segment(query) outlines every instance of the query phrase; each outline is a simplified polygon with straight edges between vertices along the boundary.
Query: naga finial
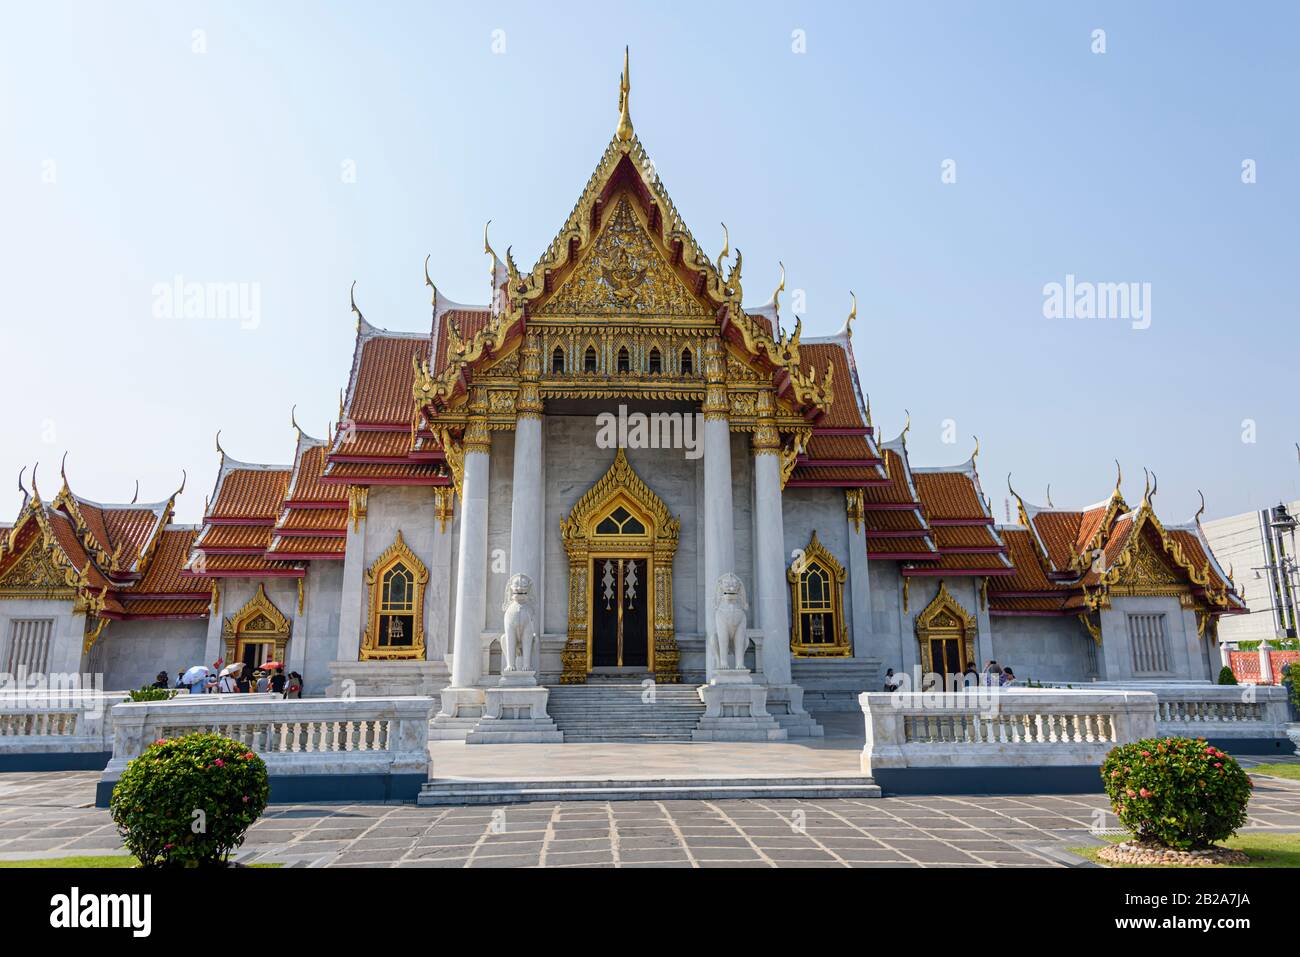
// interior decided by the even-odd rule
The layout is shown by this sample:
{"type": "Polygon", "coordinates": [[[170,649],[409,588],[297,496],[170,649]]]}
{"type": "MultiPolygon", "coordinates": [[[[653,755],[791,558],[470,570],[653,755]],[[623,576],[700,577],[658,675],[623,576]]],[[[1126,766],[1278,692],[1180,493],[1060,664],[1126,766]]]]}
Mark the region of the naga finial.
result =
{"type": "Polygon", "coordinates": [[[179,487],[173,494],[172,498],[174,499],[184,492],[187,482],[187,472],[184,468],[182,471],[182,481],[179,487]]]}
{"type": "Polygon", "coordinates": [[[68,453],[65,449],[61,460],[60,471],[60,476],[63,482],[64,486],[70,489],[66,474],[66,461],[68,453]]]}
{"type": "Polygon", "coordinates": [[[428,254],[424,262],[424,275],[426,285],[432,290],[431,297],[431,305],[436,309],[437,289],[430,276],[429,271],[429,261],[432,254],[428,254]]]}
{"type": "Polygon", "coordinates": [[[1023,498],[1017,493],[1012,484],[1011,479],[1011,474],[1009,471],[1007,478],[1007,485],[1009,493],[1016,498],[1021,507],[1023,508],[1023,498]]]}
{"type": "Polygon", "coordinates": [[[720,280],[722,272],[722,262],[730,255],[729,236],[729,231],[724,221],[721,224],[724,234],[724,244],[722,249],[717,258],[715,265],[715,271],[718,275],[720,280]]]}
{"type": "Polygon", "coordinates": [[[909,410],[905,409],[906,418],[904,426],[899,438],[902,440],[904,448],[906,447],[906,436],[911,427],[910,412],[909,410]]]}
{"type": "Polygon", "coordinates": [[[630,115],[630,83],[629,50],[625,45],[624,63],[619,88],[619,111],[620,115],[616,133],[618,139],[622,142],[627,142],[631,140],[633,135],[633,127],[630,115]]]}
{"type": "Polygon", "coordinates": [[[350,288],[350,305],[351,311],[357,316],[357,327],[359,331],[361,325],[365,320],[363,315],[356,304],[355,293],[356,280],[354,280],[350,288]]]}
{"type": "Polygon", "coordinates": [[[779,298],[780,294],[785,288],[786,274],[783,262],[779,261],[778,264],[780,268],[780,281],[772,296],[772,304],[779,317],[779,298]]]}
{"type": "Polygon", "coordinates": [[[1050,481],[1047,485],[1046,496],[1048,508],[1054,508],[1054,504],[1052,501],[1050,490],[1050,481]]]}
{"type": "Polygon", "coordinates": [[[129,504],[135,504],[138,502],[139,488],[140,484],[139,479],[135,479],[135,487],[132,498],[129,504]]]}
{"type": "Polygon", "coordinates": [[[37,461],[33,467],[32,484],[32,493],[37,502],[41,501],[37,482],[37,475],[39,467],[39,461],[37,461]]]}
{"type": "Polygon", "coordinates": [[[1158,477],[1153,469],[1151,473],[1152,481],[1152,485],[1148,499],[1148,504],[1150,504],[1150,499],[1153,499],[1158,489],[1158,477]]]}
{"type": "Polygon", "coordinates": [[[857,313],[857,302],[855,293],[850,291],[852,304],[851,309],[845,321],[842,332],[848,338],[852,338],[852,324],[856,317],[857,313]]]}
{"type": "Polygon", "coordinates": [[[28,493],[23,483],[23,477],[26,470],[26,466],[24,466],[20,469],[20,473],[18,477],[18,486],[20,491],[23,495],[25,499],[28,493]]]}
{"type": "Polygon", "coordinates": [[[216,449],[223,458],[227,455],[221,445],[220,440],[221,430],[218,430],[216,434],[215,443],[216,449]]]}
{"type": "Polygon", "coordinates": [[[301,427],[296,420],[296,404],[291,406],[291,427],[295,429],[301,439],[303,432],[301,427]]]}
{"type": "Polygon", "coordinates": [[[865,404],[865,412],[866,424],[868,428],[873,428],[871,405],[869,393],[864,396],[865,404]]]}
{"type": "Polygon", "coordinates": [[[1120,496],[1120,489],[1122,481],[1122,471],[1119,461],[1115,460],[1117,471],[1117,476],[1113,496],[1120,496]]]}
{"type": "Polygon", "coordinates": [[[974,464],[980,452],[980,444],[978,436],[973,436],[975,445],[971,458],[972,465],[974,464]]]}
{"type": "Polygon", "coordinates": [[[1200,506],[1194,516],[1194,523],[1199,526],[1201,521],[1201,517],[1204,512],[1206,507],[1205,498],[1203,492],[1198,489],[1198,495],[1200,499],[1200,506]]]}

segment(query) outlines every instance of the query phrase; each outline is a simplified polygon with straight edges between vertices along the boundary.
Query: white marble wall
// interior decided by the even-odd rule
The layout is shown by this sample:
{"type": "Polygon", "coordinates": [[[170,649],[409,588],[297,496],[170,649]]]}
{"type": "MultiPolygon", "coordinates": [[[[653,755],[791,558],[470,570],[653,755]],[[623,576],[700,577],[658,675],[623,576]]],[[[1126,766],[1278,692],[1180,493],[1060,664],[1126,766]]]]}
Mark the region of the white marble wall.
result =
{"type": "Polygon", "coordinates": [[[70,600],[0,600],[0,669],[8,662],[13,620],[48,619],[53,622],[46,666],[48,674],[76,674],[84,671],[82,650],[84,641],[85,615],[74,613],[74,603],[70,600]]]}
{"type": "Polygon", "coordinates": [[[1101,649],[1076,617],[993,616],[993,658],[1003,665],[1009,665],[1021,681],[1054,681],[1083,683],[1089,680],[1089,644],[1094,647],[1098,669],[1100,669],[1101,649]]]}
{"type": "Polygon", "coordinates": [[[207,622],[200,620],[140,620],[111,622],[103,633],[92,654],[95,667],[103,673],[103,687],[107,690],[131,690],[152,684],[158,671],[166,671],[174,685],[177,672],[202,663],[207,622]]]}

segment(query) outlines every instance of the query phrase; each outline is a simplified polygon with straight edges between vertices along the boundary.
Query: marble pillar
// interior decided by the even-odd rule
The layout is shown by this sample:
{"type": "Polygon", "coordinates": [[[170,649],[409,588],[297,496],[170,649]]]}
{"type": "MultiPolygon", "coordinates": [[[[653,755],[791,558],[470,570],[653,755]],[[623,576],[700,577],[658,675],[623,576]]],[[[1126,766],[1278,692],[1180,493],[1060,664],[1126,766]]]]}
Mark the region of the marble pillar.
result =
{"type": "Polygon", "coordinates": [[[340,619],[336,655],[336,661],[353,662],[358,660],[363,627],[363,618],[368,599],[364,582],[366,528],[368,487],[351,487],[349,491],[349,514],[341,590],[340,619]]]}
{"type": "Polygon", "coordinates": [[[482,676],[482,637],[486,607],[487,528],[489,453],[485,427],[479,424],[483,434],[481,442],[466,441],[461,489],[461,515],[453,640],[451,685],[443,691],[441,715],[459,718],[462,708],[481,708],[483,693],[477,686],[482,676]]]}
{"type": "Polygon", "coordinates": [[[534,584],[534,614],[538,615],[537,598],[541,591],[542,571],[541,551],[542,546],[543,486],[541,479],[542,451],[542,423],[539,415],[521,415],[516,422],[512,486],[510,549],[510,575],[524,573],[534,584]]]}
{"type": "Polygon", "coordinates": [[[779,448],[762,446],[756,435],[754,454],[755,510],[754,584],[756,625],[764,631],[762,672],[766,683],[772,685],[787,685],[791,683],[790,634],[784,554],[784,540],[779,448]]]}
{"type": "MultiPolygon", "coordinates": [[[[725,572],[735,571],[734,522],[729,421],[725,414],[712,416],[706,412],[703,431],[704,455],[704,573],[706,608],[705,619],[707,634],[711,636],[715,629],[713,612],[714,592],[718,578],[725,572]]],[[[714,676],[717,665],[711,641],[706,641],[706,674],[709,679],[714,676]]]]}

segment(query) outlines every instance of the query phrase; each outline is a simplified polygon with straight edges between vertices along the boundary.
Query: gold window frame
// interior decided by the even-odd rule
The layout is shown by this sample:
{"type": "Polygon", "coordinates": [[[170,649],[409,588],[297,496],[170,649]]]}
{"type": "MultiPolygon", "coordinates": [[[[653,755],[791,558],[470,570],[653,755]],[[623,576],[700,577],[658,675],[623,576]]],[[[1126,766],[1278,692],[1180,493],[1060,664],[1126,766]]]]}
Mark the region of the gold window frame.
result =
{"type": "Polygon", "coordinates": [[[819,540],[814,530],[799,562],[793,563],[787,571],[787,579],[790,586],[792,613],[790,647],[795,657],[840,657],[852,655],[852,650],[845,624],[843,610],[843,589],[847,576],[844,568],[819,540]],[[802,615],[813,611],[828,612],[831,616],[831,642],[809,642],[803,632],[802,615]],[[825,575],[829,592],[827,607],[814,609],[807,606],[804,586],[809,570],[817,568],[825,575]]]}
{"type": "Polygon", "coordinates": [[[243,660],[242,653],[243,646],[249,644],[270,644],[273,650],[267,659],[284,662],[291,630],[290,621],[266,595],[264,583],[259,583],[255,594],[236,613],[224,619],[222,632],[225,648],[225,659],[227,663],[243,660]]]}
{"type": "Polygon", "coordinates": [[[364,577],[369,605],[368,619],[360,650],[360,660],[422,660],[425,656],[424,608],[425,594],[429,576],[427,568],[406,544],[399,529],[394,541],[367,570],[364,577]],[[398,564],[406,566],[413,576],[413,638],[411,646],[393,647],[379,645],[380,619],[384,612],[382,597],[385,576],[398,564]]]}

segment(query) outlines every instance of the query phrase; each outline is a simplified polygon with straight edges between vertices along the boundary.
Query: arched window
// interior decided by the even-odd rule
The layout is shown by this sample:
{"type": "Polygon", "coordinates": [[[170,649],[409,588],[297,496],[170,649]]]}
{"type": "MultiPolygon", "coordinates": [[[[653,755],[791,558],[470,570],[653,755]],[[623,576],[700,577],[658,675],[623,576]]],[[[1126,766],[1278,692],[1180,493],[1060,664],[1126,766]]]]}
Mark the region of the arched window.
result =
{"type": "Polygon", "coordinates": [[[815,530],[801,557],[792,565],[787,574],[791,589],[792,608],[791,647],[794,654],[801,657],[845,656],[852,653],[844,622],[842,599],[843,586],[846,576],[844,569],[819,541],[815,530]]]}
{"type": "Polygon", "coordinates": [[[689,347],[683,349],[681,356],[681,373],[684,375],[693,375],[693,356],[689,347]]]}
{"type": "Polygon", "coordinates": [[[598,523],[595,529],[595,534],[600,536],[611,535],[646,535],[646,529],[644,524],[624,507],[620,505],[598,523]]]}
{"type": "Polygon", "coordinates": [[[621,347],[617,356],[617,371],[620,373],[626,373],[630,372],[630,357],[626,347],[621,347]]]}
{"type": "Polygon", "coordinates": [[[583,365],[584,372],[593,373],[597,371],[597,355],[594,346],[590,346],[585,350],[583,365]]]}
{"type": "Polygon", "coordinates": [[[551,372],[557,374],[562,374],[564,371],[564,353],[562,347],[557,346],[554,351],[552,357],[552,365],[551,372]]]}
{"type": "Polygon", "coordinates": [[[420,659],[424,657],[424,637],[423,614],[424,592],[428,579],[427,569],[407,546],[399,532],[395,541],[366,572],[365,581],[369,589],[370,614],[361,649],[361,659],[420,659]]]}
{"type": "Polygon", "coordinates": [[[662,358],[658,347],[651,349],[648,359],[648,370],[650,374],[660,374],[662,371],[662,358]]]}
{"type": "Polygon", "coordinates": [[[974,644],[977,628],[974,618],[962,606],[941,581],[937,595],[916,618],[915,627],[919,647],[921,668],[925,674],[935,673],[943,678],[962,676],[967,664],[976,661],[974,644]]]}

